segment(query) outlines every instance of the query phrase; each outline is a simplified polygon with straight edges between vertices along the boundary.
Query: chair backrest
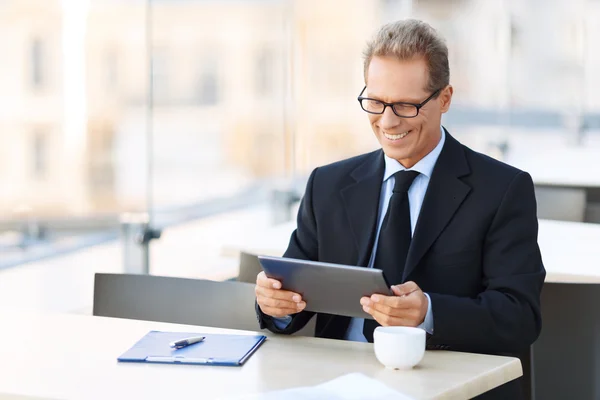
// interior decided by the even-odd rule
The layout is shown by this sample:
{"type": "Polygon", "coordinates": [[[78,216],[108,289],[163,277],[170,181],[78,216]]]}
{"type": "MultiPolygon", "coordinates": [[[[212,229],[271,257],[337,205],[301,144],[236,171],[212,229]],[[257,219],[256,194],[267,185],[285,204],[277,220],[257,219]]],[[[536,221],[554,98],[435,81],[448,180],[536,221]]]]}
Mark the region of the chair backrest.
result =
{"type": "Polygon", "coordinates": [[[538,212],[537,211],[538,218],[545,219],[568,221],[579,222],[583,222],[585,218],[586,206],[586,194],[585,189],[579,188],[543,187],[536,186],[535,190],[538,212]]]}
{"type": "Polygon", "coordinates": [[[258,259],[257,255],[241,251],[240,253],[239,272],[237,280],[240,282],[252,283],[256,282],[257,275],[263,270],[261,265],[258,259]]]}
{"type": "MultiPolygon", "coordinates": [[[[254,284],[228,281],[222,282],[205,280],[131,274],[107,274],[97,273],[95,277],[93,315],[164,322],[256,331],[260,330],[256,317],[254,284]]],[[[296,334],[314,337],[314,321],[296,334]]]]}
{"type": "Polygon", "coordinates": [[[588,203],[584,220],[585,221],[583,222],[600,224],[600,202],[595,202],[597,203],[588,203]]]}

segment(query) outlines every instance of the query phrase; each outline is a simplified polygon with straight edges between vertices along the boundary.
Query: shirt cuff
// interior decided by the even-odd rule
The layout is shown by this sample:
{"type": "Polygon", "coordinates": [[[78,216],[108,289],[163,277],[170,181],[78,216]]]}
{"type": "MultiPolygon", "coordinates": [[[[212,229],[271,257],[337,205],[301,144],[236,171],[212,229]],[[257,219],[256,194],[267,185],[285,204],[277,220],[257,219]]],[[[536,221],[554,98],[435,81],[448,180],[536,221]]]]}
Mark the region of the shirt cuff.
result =
{"type": "Polygon", "coordinates": [[[424,293],[428,300],[428,307],[426,315],[423,323],[418,326],[419,328],[423,329],[428,333],[432,335],[433,333],[434,326],[433,325],[433,320],[432,309],[431,300],[428,294],[424,293]]]}
{"type": "Polygon", "coordinates": [[[282,330],[286,329],[288,327],[292,320],[292,316],[287,316],[278,318],[272,317],[272,319],[277,329],[282,330]]]}

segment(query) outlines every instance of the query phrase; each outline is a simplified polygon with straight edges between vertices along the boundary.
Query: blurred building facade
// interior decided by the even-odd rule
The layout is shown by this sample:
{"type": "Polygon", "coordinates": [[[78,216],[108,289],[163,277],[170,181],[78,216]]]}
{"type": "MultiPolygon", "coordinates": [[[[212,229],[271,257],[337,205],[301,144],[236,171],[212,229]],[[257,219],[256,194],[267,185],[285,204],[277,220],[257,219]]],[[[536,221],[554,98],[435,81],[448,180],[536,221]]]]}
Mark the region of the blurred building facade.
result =
{"type": "Polygon", "coordinates": [[[600,28],[594,23],[600,16],[600,2],[579,0],[553,2],[506,0],[407,1],[403,0],[171,1],[165,0],[145,1],[92,0],[85,2],[62,0],[0,0],[0,52],[4,57],[0,67],[0,214],[7,215],[23,207],[41,215],[85,214],[145,208],[148,191],[158,205],[182,204],[235,192],[239,187],[266,178],[283,178],[308,172],[313,167],[378,147],[369,126],[355,99],[363,84],[361,53],[366,41],[381,23],[411,16],[428,21],[448,39],[456,107],[501,110],[520,108],[546,109],[571,114],[600,110],[600,95],[590,88],[599,83],[600,57],[593,49],[594,39],[600,38],[600,28]],[[148,173],[153,183],[148,188],[148,173]]]}

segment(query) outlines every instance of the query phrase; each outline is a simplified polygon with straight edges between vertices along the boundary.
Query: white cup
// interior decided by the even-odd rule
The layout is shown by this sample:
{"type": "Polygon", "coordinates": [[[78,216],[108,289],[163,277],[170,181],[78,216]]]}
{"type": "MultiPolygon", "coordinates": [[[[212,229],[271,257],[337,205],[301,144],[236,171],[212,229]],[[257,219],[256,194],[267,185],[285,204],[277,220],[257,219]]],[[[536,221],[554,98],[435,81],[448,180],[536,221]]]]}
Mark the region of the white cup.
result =
{"type": "Polygon", "coordinates": [[[376,357],[386,368],[397,369],[409,369],[415,366],[422,360],[425,350],[426,335],[425,331],[419,328],[394,326],[395,327],[386,327],[378,326],[374,332],[374,349],[376,357]]]}

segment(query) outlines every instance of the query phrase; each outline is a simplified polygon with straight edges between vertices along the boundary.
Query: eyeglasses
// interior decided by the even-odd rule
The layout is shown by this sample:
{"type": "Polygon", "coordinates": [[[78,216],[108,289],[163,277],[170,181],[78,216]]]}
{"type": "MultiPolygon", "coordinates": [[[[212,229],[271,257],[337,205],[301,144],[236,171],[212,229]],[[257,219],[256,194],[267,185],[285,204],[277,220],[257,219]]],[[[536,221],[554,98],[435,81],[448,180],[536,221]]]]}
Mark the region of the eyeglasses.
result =
{"type": "Polygon", "coordinates": [[[387,106],[391,107],[395,115],[402,118],[413,118],[417,116],[420,109],[438,94],[443,88],[438,89],[425,100],[419,104],[410,103],[404,102],[388,103],[375,99],[364,97],[362,95],[366,89],[366,85],[357,98],[363,110],[372,114],[383,114],[387,106]]]}

